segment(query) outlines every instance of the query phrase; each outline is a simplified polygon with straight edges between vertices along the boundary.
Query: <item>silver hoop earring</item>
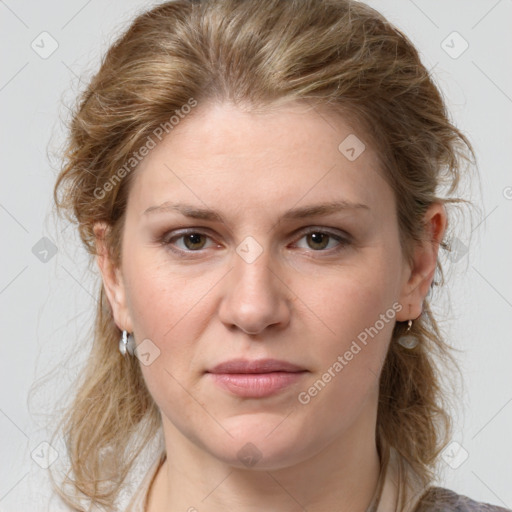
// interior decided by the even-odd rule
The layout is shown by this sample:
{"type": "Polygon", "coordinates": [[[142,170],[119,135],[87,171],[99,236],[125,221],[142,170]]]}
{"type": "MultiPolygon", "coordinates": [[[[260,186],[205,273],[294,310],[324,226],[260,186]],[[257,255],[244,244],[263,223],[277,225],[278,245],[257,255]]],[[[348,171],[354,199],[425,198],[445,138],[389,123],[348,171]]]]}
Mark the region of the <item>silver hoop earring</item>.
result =
{"type": "Polygon", "coordinates": [[[133,334],[128,334],[126,330],[123,330],[122,336],[119,343],[119,350],[124,357],[127,353],[133,356],[135,348],[135,343],[134,339],[133,334]]]}
{"type": "Polygon", "coordinates": [[[419,343],[417,336],[409,333],[414,322],[410,319],[408,322],[408,326],[405,334],[399,337],[398,342],[402,346],[407,349],[414,349],[419,343]]]}

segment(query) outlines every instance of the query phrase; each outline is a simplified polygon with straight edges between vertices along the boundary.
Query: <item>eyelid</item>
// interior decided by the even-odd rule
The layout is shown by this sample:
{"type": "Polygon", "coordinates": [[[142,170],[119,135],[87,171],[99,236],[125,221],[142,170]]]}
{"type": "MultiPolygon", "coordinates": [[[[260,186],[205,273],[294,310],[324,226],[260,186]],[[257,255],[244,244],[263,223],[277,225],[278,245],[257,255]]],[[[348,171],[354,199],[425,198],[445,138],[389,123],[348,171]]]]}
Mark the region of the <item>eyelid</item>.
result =
{"type": "Polygon", "coordinates": [[[294,236],[301,235],[303,236],[312,233],[323,233],[333,237],[338,237],[346,240],[347,242],[352,240],[352,236],[347,232],[338,228],[331,227],[325,226],[317,226],[313,225],[298,229],[294,235],[294,236]]]}
{"type": "Polygon", "coordinates": [[[188,228],[173,230],[166,232],[160,237],[156,240],[160,243],[165,247],[170,249],[173,252],[179,256],[187,257],[190,255],[199,254],[205,249],[200,249],[196,251],[185,250],[174,247],[172,241],[180,239],[185,236],[189,234],[199,234],[204,236],[212,240],[212,237],[208,228],[200,227],[195,228],[188,228]],[[172,236],[168,235],[172,234],[172,236]]]}
{"type": "MultiPolygon", "coordinates": [[[[331,254],[353,243],[353,237],[345,231],[338,228],[333,228],[326,226],[308,226],[299,229],[292,235],[294,240],[298,241],[304,237],[311,233],[321,233],[335,239],[338,243],[337,247],[326,250],[318,250],[310,249],[306,252],[331,254]]],[[[203,235],[212,240],[213,238],[210,229],[205,227],[193,227],[174,230],[169,231],[163,234],[158,240],[160,243],[179,255],[186,257],[196,253],[200,255],[204,248],[196,251],[179,249],[173,246],[172,241],[179,239],[189,234],[196,234],[203,235]]]]}
{"type": "Polygon", "coordinates": [[[338,243],[336,247],[325,250],[321,250],[305,249],[309,253],[315,253],[327,255],[332,255],[337,253],[353,243],[353,237],[346,232],[337,228],[333,228],[316,226],[311,226],[298,230],[294,236],[295,238],[299,235],[298,241],[309,234],[314,233],[319,233],[324,234],[337,241],[338,243]]]}
{"type": "Polygon", "coordinates": [[[191,228],[175,229],[167,231],[162,235],[161,240],[169,240],[177,238],[184,236],[188,234],[202,234],[211,237],[211,232],[208,228],[204,227],[195,227],[191,228]],[[168,236],[171,235],[173,236],[168,236]]]}

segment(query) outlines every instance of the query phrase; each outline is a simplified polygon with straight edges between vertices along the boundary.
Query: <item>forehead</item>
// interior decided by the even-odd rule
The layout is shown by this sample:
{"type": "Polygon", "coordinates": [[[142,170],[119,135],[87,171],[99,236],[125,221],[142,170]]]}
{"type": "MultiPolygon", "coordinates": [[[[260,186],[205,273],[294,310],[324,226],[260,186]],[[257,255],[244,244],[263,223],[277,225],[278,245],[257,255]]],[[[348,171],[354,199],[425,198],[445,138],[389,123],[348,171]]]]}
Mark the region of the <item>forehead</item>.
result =
{"type": "Polygon", "coordinates": [[[189,118],[185,117],[143,160],[136,169],[129,200],[138,216],[149,207],[174,199],[229,208],[268,210],[275,206],[310,202],[314,200],[343,200],[360,203],[374,203],[392,199],[389,188],[381,174],[377,155],[362,132],[358,131],[345,118],[331,114],[325,109],[313,108],[303,103],[296,102],[270,110],[256,112],[242,109],[228,103],[200,104],[189,118]]]}

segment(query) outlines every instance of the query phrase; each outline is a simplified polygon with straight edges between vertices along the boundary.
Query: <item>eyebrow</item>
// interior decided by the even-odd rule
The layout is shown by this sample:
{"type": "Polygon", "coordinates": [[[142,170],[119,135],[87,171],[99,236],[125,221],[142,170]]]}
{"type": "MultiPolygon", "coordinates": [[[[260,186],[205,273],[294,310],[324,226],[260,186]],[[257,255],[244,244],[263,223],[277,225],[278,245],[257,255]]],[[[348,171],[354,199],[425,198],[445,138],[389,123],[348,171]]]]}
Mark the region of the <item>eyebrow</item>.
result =
{"type": "MultiPolygon", "coordinates": [[[[367,205],[360,203],[355,203],[343,200],[341,200],[290,209],[283,214],[281,218],[284,220],[308,218],[312,216],[324,216],[338,212],[348,210],[365,210],[369,211],[370,209],[367,205]]],[[[147,208],[142,215],[147,215],[172,211],[177,211],[186,217],[211,221],[216,221],[225,223],[223,216],[215,210],[204,208],[199,208],[192,205],[181,203],[174,203],[167,201],[159,205],[147,208]]]]}

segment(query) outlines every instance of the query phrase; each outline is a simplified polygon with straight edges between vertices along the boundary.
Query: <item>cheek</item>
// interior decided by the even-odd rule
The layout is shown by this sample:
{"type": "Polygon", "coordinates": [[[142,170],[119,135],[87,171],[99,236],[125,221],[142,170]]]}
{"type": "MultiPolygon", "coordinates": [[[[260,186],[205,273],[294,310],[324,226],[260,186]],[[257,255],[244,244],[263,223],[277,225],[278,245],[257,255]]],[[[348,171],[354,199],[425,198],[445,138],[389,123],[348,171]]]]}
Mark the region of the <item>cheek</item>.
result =
{"type": "MultiPolygon", "coordinates": [[[[329,330],[320,326],[318,333],[328,332],[329,336],[319,335],[315,338],[316,371],[300,391],[299,401],[306,417],[315,417],[315,422],[327,426],[325,434],[334,436],[341,429],[348,429],[368,403],[377,399],[379,386],[379,376],[385,359],[396,318],[396,313],[400,306],[395,300],[388,281],[380,277],[382,268],[375,272],[358,273],[354,270],[350,277],[341,275],[338,281],[330,281],[330,286],[325,288],[325,295],[319,293],[311,298],[315,311],[329,330]]],[[[319,320],[312,318],[310,325],[314,322],[319,320]]]]}
{"type": "Polygon", "coordinates": [[[129,308],[135,324],[143,336],[150,337],[166,342],[174,338],[186,323],[188,328],[193,327],[189,319],[202,309],[202,303],[219,278],[218,273],[208,272],[203,273],[197,278],[191,279],[184,271],[173,271],[171,267],[163,262],[161,256],[157,259],[149,252],[144,254],[141,250],[140,254],[133,254],[130,261],[127,261],[129,292],[129,308]]]}
{"type": "Polygon", "coordinates": [[[329,335],[327,345],[334,339],[339,340],[337,348],[355,338],[366,329],[374,325],[382,315],[388,312],[386,325],[382,330],[388,335],[393,322],[389,321],[391,316],[394,321],[395,311],[392,307],[398,296],[399,269],[396,264],[387,265],[383,258],[379,256],[354,265],[343,267],[317,278],[313,284],[310,279],[304,278],[297,282],[294,290],[307,306],[304,310],[305,318],[311,318],[307,323],[317,322],[323,334],[329,335]]]}
{"type": "Polygon", "coordinates": [[[317,325],[315,344],[316,370],[305,388],[302,403],[311,403],[325,423],[334,419],[338,425],[356,416],[368,397],[378,392],[378,377],[385,359],[398,311],[402,306],[397,302],[399,271],[399,258],[386,258],[382,251],[375,250],[371,257],[348,267],[341,268],[317,281],[317,287],[305,281],[299,293],[308,298],[306,302],[309,308],[303,311],[303,318],[308,318],[309,332],[315,332],[312,326],[317,325]],[[321,406],[328,403],[337,405],[333,408],[321,406]],[[308,309],[316,313],[312,316],[308,309]]]}
{"type": "Polygon", "coordinates": [[[392,303],[375,289],[363,290],[359,287],[353,289],[346,287],[347,295],[326,301],[323,309],[319,315],[332,332],[327,336],[317,336],[315,340],[315,349],[317,360],[317,373],[312,380],[320,379],[325,383],[329,383],[333,399],[346,405],[358,402],[370,391],[377,388],[377,377],[380,373],[389,345],[395,321],[396,312],[392,303]]]}
{"type": "Polygon", "coordinates": [[[145,261],[143,255],[132,254],[130,262],[127,262],[130,301],[129,307],[137,337],[137,342],[147,338],[154,342],[160,353],[149,366],[141,363],[141,369],[150,392],[159,406],[171,406],[185,402],[190,398],[179,384],[192,391],[197,376],[204,368],[203,354],[198,346],[205,336],[204,332],[214,313],[212,301],[214,287],[225,272],[207,272],[196,278],[192,279],[184,273],[173,272],[160,262],[152,261],[149,255],[145,261]]]}
{"type": "Polygon", "coordinates": [[[198,349],[198,343],[202,336],[206,324],[211,315],[206,309],[208,305],[208,291],[214,284],[209,275],[201,279],[192,280],[176,274],[171,275],[161,268],[156,267],[152,269],[147,266],[132,279],[133,293],[130,307],[134,317],[134,326],[140,338],[150,338],[158,348],[160,355],[149,365],[144,365],[141,359],[140,367],[147,387],[155,402],[166,417],[173,418],[176,424],[180,424],[183,431],[189,429],[192,418],[198,415],[204,415],[204,411],[192,397],[198,396],[195,389],[196,375],[200,367],[198,349]]]}

